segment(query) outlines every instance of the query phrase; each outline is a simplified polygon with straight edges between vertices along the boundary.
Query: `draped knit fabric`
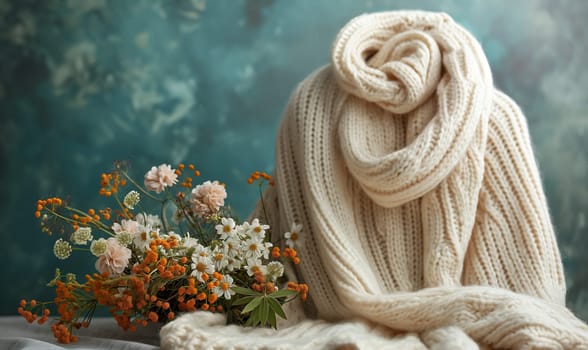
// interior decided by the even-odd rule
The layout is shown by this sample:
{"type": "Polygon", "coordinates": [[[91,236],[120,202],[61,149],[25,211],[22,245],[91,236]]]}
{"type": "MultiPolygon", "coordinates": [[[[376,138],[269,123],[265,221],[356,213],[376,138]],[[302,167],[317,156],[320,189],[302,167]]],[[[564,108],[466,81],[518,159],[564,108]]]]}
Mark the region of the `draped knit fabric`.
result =
{"type": "Polygon", "coordinates": [[[304,241],[298,246],[302,262],[296,269],[299,279],[310,286],[310,299],[305,306],[308,319],[297,318],[279,330],[255,330],[223,325],[222,317],[201,312],[185,315],[162,329],[162,347],[169,349],[446,349],[588,349],[588,327],[565,308],[565,285],[561,261],[523,115],[513,100],[494,88],[489,65],[478,42],[446,14],[408,11],[363,15],[352,20],[339,33],[333,45],[331,64],[313,73],[298,86],[287,107],[279,133],[276,152],[276,185],[264,193],[268,217],[253,213],[269,222],[275,233],[288,231],[292,222],[303,224],[304,241]]]}

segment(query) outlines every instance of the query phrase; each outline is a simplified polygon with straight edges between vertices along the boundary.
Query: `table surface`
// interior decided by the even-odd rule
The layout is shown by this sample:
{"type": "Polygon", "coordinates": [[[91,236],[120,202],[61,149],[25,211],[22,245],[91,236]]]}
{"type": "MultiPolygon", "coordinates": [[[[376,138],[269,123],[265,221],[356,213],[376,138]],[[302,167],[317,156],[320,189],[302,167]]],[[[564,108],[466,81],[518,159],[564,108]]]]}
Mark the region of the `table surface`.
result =
{"type": "Polygon", "coordinates": [[[160,326],[151,324],[144,328],[140,328],[135,332],[127,332],[118,327],[113,318],[94,318],[89,328],[80,330],[75,333],[79,338],[76,343],[65,345],[56,342],[51,331],[49,321],[45,325],[29,324],[20,316],[2,316],[0,320],[0,349],[9,349],[14,350],[23,349],[32,350],[41,349],[46,350],[69,349],[113,349],[136,350],[148,350],[159,349],[159,330],[160,326]]]}

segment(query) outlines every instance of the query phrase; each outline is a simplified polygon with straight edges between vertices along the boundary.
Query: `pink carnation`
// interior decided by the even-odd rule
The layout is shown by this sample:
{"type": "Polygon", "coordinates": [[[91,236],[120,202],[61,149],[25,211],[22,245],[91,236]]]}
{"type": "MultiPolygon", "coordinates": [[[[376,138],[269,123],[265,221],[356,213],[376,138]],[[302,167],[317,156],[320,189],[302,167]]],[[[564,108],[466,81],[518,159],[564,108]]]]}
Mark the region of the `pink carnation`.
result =
{"type": "Polygon", "coordinates": [[[192,208],[196,215],[201,216],[209,215],[218,211],[224,204],[224,200],[227,196],[227,194],[224,186],[215,181],[213,182],[207,181],[202,184],[197,186],[192,190],[191,197],[192,208]]]}
{"type": "Polygon", "coordinates": [[[118,276],[124,271],[128,264],[131,254],[131,250],[121,245],[115,238],[112,237],[107,239],[107,249],[105,253],[99,256],[95,264],[96,269],[101,273],[108,272],[114,276],[118,276]]]}
{"type": "Polygon", "coordinates": [[[122,232],[127,232],[131,234],[134,234],[139,233],[142,228],[140,224],[136,221],[132,220],[127,220],[123,219],[120,224],[115,222],[112,227],[112,230],[117,234],[121,233],[122,232]]]}
{"type": "Polygon", "coordinates": [[[151,170],[146,173],[144,183],[147,189],[153,191],[157,193],[161,193],[165,188],[173,185],[178,182],[177,177],[178,177],[173,168],[172,170],[171,165],[163,164],[158,167],[152,167],[151,170]]]}

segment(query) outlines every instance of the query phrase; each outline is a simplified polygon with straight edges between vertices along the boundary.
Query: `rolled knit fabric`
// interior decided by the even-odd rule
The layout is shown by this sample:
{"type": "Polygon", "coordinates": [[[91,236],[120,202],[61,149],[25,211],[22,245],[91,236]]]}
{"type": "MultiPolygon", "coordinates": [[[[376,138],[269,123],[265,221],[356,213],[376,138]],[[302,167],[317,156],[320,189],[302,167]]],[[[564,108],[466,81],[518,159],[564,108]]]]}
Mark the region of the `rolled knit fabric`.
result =
{"type": "Polygon", "coordinates": [[[273,232],[286,232],[292,222],[303,223],[305,238],[298,251],[303,260],[297,270],[299,278],[310,286],[307,313],[322,320],[301,320],[276,332],[210,325],[198,328],[203,314],[186,315],[164,327],[161,334],[163,348],[280,349],[352,348],[421,349],[495,348],[506,349],[588,349],[588,327],[566,308],[563,269],[523,114],[512,100],[494,88],[489,66],[478,42],[446,14],[409,11],[363,15],[352,20],[339,33],[332,47],[332,63],[312,74],[298,86],[288,105],[279,133],[276,158],[276,186],[264,193],[273,232]]]}

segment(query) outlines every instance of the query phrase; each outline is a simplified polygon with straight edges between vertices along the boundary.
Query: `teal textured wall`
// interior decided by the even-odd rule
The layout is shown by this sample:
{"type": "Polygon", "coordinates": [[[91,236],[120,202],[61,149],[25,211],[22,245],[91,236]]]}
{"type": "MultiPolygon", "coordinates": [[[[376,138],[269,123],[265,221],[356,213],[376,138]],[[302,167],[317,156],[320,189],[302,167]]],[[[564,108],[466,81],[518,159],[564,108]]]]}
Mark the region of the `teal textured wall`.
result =
{"type": "Polygon", "coordinates": [[[61,263],[51,254],[54,238],[43,235],[33,214],[36,199],[58,194],[83,208],[104,206],[104,198],[98,197],[99,173],[110,169],[115,160],[129,160],[132,172],[140,178],[150,166],[162,163],[195,162],[205,179],[218,179],[227,183],[230,202],[241,216],[246,216],[257,198],[255,190],[244,184],[249,173],[255,170],[272,171],[276,131],[287,100],[296,83],[318,67],[328,62],[330,45],[338,30],[351,18],[365,12],[414,8],[447,12],[479,38],[489,58],[497,86],[519,102],[528,119],[566,269],[569,290],[568,304],[581,317],[588,320],[588,230],[586,220],[588,212],[588,69],[588,41],[585,21],[588,16],[588,2],[540,0],[516,1],[399,0],[391,1],[181,0],[171,1],[123,0],[15,1],[0,0],[0,180],[0,252],[3,283],[0,314],[14,314],[19,298],[51,297],[51,290],[43,286],[58,266],[79,272],[93,270],[92,262],[85,255],[61,263]]]}

